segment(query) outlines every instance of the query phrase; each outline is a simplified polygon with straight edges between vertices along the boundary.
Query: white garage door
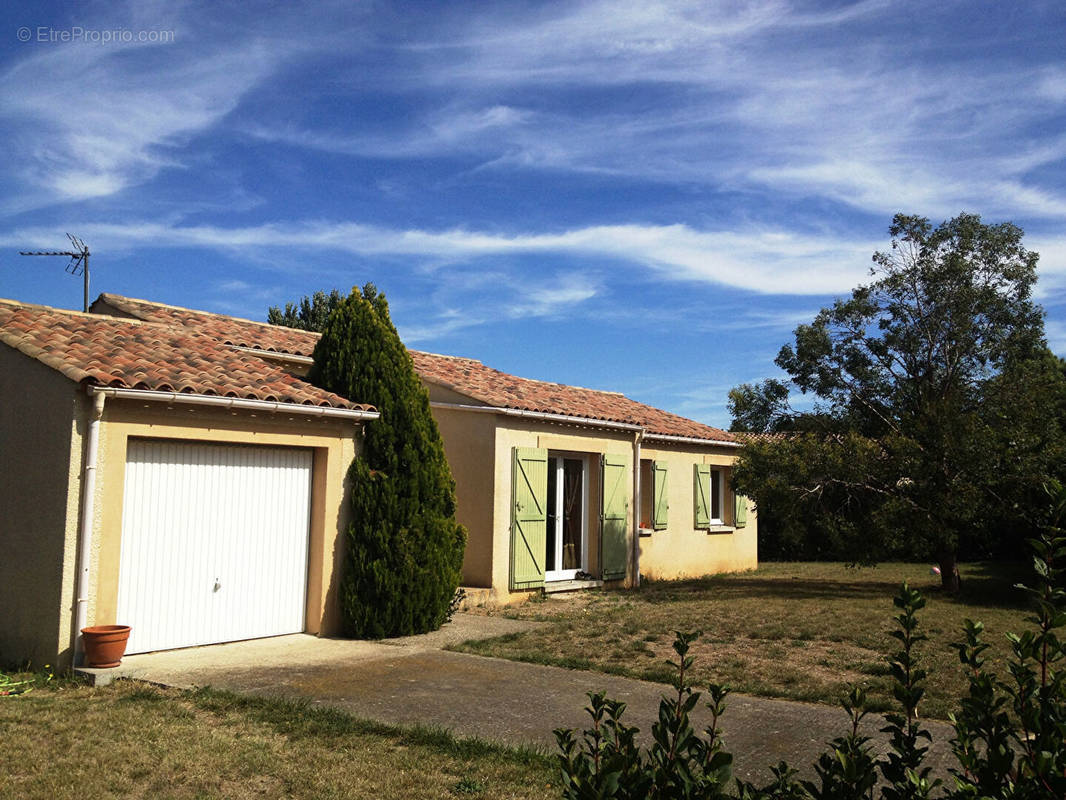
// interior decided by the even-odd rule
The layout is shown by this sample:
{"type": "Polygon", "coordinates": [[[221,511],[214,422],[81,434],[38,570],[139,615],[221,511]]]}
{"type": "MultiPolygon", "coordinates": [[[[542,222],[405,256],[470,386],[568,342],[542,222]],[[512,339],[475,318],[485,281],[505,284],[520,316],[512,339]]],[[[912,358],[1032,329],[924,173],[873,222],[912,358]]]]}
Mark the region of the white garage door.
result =
{"type": "Polygon", "coordinates": [[[131,439],[128,444],[117,614],[117,622],[133,626],[127,652],[133,653],[285,634],[304,631],[312,453],[304,449],[220,445],[131,439]]]}

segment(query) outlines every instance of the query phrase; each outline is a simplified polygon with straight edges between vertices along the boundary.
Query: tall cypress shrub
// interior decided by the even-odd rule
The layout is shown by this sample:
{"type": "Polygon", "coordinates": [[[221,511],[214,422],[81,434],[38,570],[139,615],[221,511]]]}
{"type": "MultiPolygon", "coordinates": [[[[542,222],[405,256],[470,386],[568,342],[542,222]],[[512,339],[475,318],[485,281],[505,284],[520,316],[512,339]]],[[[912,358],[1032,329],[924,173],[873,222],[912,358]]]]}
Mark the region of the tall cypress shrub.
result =
{"type": "Polygon", "coordinates": [[[411,359],[391,321],[385,297],[369,282],[361,291],[356,289],[331,312],[314,352],[309,380],[318,386],[356,401],[373,404],[381,413],[380,419],[367,423],[363,449],[349,469],[352,518],[348,531],[340,598],[345,634],[360,639],[421,633],[439,628],[446,621],[450,603],[459,583],[466,538],[465,529],[456,523],[454,485],[437,426],[431,415],[428,394],[418,378],[411,359]]]}

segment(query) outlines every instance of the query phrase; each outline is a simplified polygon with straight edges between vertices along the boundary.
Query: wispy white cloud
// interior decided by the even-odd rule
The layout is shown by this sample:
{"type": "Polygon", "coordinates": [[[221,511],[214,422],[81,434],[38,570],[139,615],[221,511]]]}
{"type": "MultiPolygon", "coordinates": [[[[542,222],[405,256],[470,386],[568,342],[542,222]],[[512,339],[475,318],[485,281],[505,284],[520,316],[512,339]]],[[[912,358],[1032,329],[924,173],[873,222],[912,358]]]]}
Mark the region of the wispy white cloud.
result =
{"type": "Polygon", "coordinates": [[[417,342],[441,339],[466,330],[489,324],[516,320],[572,318],[582,305],[598,295],[600,288],[596,280],[582,273],[544,274],[532,280],[505,270],[492,268],[485,270],[438,271],[434,273],[436,290],[427,298],[406,297],[396,315],[398,319],[417,318],[417,323],[399,322],[398,326],[404,341],[417,342]],[[471,302],[471,297],[478,297],[478,302],[471,302]]]}
{"type": "MultiPolygon", "coordinates": [[[[761,293],[780,294],[831,294],[849,290],[866,277],[871,254],[882,243],[848,240],[837,237],[759,228],[724,231],[699,231],[685,225],[618,225],[577,228],[556,233],[505,234],[459,229],[436,231],[417,229],[400,230],[347,222],[335,223],[317,222],[268,224],[254,227],[178,226],[147,222],[130,224],[83,223],[73,226],[99,248],[164,247],[200,247],[227,251],[248,248],[286,247],[346,252],[363,255],[390,255],[430,259],[445,263],[516,254],[551,253],[637,265],[664,279],[716,283],[761,293]]],[[[45,246],[54,239],[54,230],[25,228],[0,237],[13,246],[45,246]]],[[[591,284],[576,282],[558,288],[572,300],[590,298],[591,284]]],[[[548,307],[548,294],[528,297],[525,304],[548,307]]]]}
{"type": "Polygon", "coordinates": [[[76,54],[57,47],[15,65],[0,80],[0,103],[5,115],[35,132],[16,136],[15,148],[25,165],[24,179],[58,199],[68,200],[109,195],[154,175],[162,167],[176,163],[173,148],[195,133],[211,125],[233,108],[241,93],[266,75],[276,56],[264,45],[199,57],[177,66],[167,61],[167,68],[150,68],[133,75],[128,68],[129,58],[150,55],[120,47],[112,49],[84,46],[76,54]]]}
{"type": "MultiPolygon", "coordinates": [[[[126,17],[163,15],[179,34],[170,45],[50,48],[13,63],[0,82],[0,109],[15,125],[10,141],[24,189],[8,210],[49,201],[110,196],[153,177],[163,168],[188,166],[192,138],[228,124],[256,139],[324,152],[397,159],[466,155],[480,159],[483,170],[546,169],[712,186],[722,190],[828,200],[882,216],[902,209],[946,218],[965,208],[996,216],[1066,217],[1066,192],[1041,182],[1037,167],[1066,160],[1066,142],[1046,141],[1046,129],[1066,103],[1066,72],[1057,64],[1026,66],[987,58],[980,72],[936,58],[936,42],[921,35],[901,36],[898,5],[876,0],[816,9],[792,0],[640,3],[590,2],[464,12],[403,33],[375,27],[372,13],[344,26],[328,8],[329,24],[307,26],[292,13],[273,13],[251,25],[230,25],[223,40],[203,22],[203,9],[178,4],[146,14],[131,5],[126,17]],[[309,59],[326,59],[341,74],[357,75],[358,51],[369,43],[390,55],[390,66],[374,89],[403,98],[424,97],[404,114],[372,126],[339,117],[322,122],[298,102],[229,117],[268,77],[298,72],[309,59]],[[615,101],[623,86],[632,88],[631,100],[615,101]]],[[[337,97],[356,96],[370,85],[365,79],[334,82],[337,97]]]]}
{"type": "Polygon", "coordinates": [[[1046,335],[1050,349],[1055,353],[1066,358],[1066,324],[1058,320],[1047,321],[1046,328],[1046,335]]]}
{"type": "Polygon", "coordinates": [[[494,105],[480,108],[453,107],[429,111],[400,136],[393,131],[383,133],[363,130],[333,131],[291,124],[269,125],[259,120],[243,123],[237,127],[245,134],[257,140],[284,144],[295,147],[341,154],[381,158],[409,158],[481,151],[498,148],[502,142],[522,137],[521,129],[534,118],[534,112],[506,105],[494,105]]]}
{"type": "Polygon", "coordinates": [[[264,308],[278,304],[282,292],[277,285],[250,282],[242,279],[232,278],[214,281],[208,288],[209,298],[206,304],[213,310],[244,318],[258,319],[262,314],[264,308]]]}
{"type": "Polygon", "coordinates": [[[1066,70],[1060,66],[1052,66],[1042,71],[1037,86],[1038,93],[1046,99],[1056,103],[1066,103],[1066,70]]]}
{"type": "Polygon", "coordinates": [[[424,318],[418,324],[398,324],[398,331],[404,343],[417,345],[424,342],[438,340],[467,329],[480,326],[490,321],[492,317],[479,310],[454,308],[435,309],[432,317],[428,320],[424,318]]]}
{"type": "Polygon", "coordinates": [[[218,291],[225,292],[244,292],[249,291],[255,288],[252,284],[246,281],[238,279],[229,279],[218,282],[215,287],[218,291]]]}
{"type": "Polygon", "coordinates": [[[1066,307],[1066,236],[1036,236],[1026,237],[1025,246],[1041,254],[1037,269],[1039,277],[1034,294],[1036,300],[1055,313],[1060,314],[1066,307]]]}
{"type": "Polygon", "coordinates": [[[751,42],[758,35],[789,28],[828,26],[875,14],[887,5],[883,2],[860,3],[835,13],[799,13],[782,0],[706,3],[691,2],[629,3],[596,0],[532,9],[523,14],[512,9],[485,12],[470,18],[444,42],[429,40],[412,45],[436,56],[436,68],[425,79],[438,82],[488,85],[539,83],[595,85],[615,85],[633,82],[664,81],[702,84],[725,76],[713,70],[727,65],[736,53],[726,48],[751,42]]]}
{"type": "MultiPolygon", "coordinates": [[[[230,25],[214,24],[202,8],[186,2],[167,3],[132,3],[86,9],[78,24],[86,29],[166,31],[167,36],[155,41],[115,41],[104,44],[81,41],[23,49],[26,56],[13,62],[0,76],[0,117],[7,125],[7,154],[23,187],[17,200],[7,201],[9,212],[49,203],[106,197],[153,178],[162,168],[187,166],[189,162],[203,157],[203,153],[191,154],[184,149],[193,137],[215,128],[250,92],[300,55],[316,51],[316,39],[292,35],[290,11],[273,12],[275,28],[257,21],[230,25]]],[[[327,27],[319,40],[333,36],[327,27]]]]}
{"type": "Polygon", "coordinates": [[[546,317],[569,313],[572,307],[596,296],[598,289],[597,282],[584,275],[571,273],[557,276],[549,280],[532,282],[519,301],[507,307],[511,317],[546,317]]]}
{"type": "Polygon", "coordinates": [[[729,324],[741,326],[748,329],[755,328],[783,329],[792,330],[798,325],[811,322],[819,311],[815,307],[801,310],[743,310],[736,317],[729,320],[729,324]]]}
{"type": "Polygon", "coordinates": [[[386,132],[337,134],[261,121],[252,129],[256,136],[342,152],[402,158],[427,155],[478,154],[488,169],[545,169],[612,175],[829,200],[880,215],[904,209],[946,218],[965,208],[999,216],[1066,217],[1066,193],[1041,184],[1035,165],[1066,160],[1066,146],[1045,143],[1046,128],[1062,110],[1064,73],[1058,66],[1020,68],[1009,60],[984,59],[980,71],[936,57],[940,43],[919,35],[900,36],[898,7],[885,2],[862,2],[816,11],[785,0],[706,4],[686,2],[643,4],[599,1],[468,15],[443,37],[417,38],[396,48],[410,57],[397,72],[395,91],[422,91],[429,85],[452,99],[414,114],[411,121],[386,132]],[[624,84],[633,87],[639,102],[557,102],[572,93],[612,92],[624,84]]]}

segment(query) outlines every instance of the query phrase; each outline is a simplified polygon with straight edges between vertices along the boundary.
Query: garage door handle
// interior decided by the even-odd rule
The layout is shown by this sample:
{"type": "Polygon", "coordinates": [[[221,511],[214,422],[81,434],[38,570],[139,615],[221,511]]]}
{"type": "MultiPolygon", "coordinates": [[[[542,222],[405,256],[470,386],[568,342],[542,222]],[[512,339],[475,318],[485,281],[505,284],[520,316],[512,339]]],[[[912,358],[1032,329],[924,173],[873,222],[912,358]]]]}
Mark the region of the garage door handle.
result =
{"type": "Polygon", "coordinates": [[[220,590],[221,586],[221,585],[220,581],[216,578],[213,589],[214,592],[218,592],[220,590]]]}

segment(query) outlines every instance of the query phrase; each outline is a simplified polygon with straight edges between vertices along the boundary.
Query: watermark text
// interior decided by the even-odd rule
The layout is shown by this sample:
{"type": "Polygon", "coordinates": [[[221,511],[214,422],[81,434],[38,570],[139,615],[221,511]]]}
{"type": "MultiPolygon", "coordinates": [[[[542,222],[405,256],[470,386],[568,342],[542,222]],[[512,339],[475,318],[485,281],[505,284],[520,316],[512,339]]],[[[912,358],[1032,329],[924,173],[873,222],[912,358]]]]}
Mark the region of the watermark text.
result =
{"type": "Polygon", "coordinates": [[[175,41],[175,30],[98,29],[75,26],[60,28],[49,26],[22,26],[17,29],[16,36],[17,40],[24,43],[80,43],[99,44],[170,43],[175,41]]]}

